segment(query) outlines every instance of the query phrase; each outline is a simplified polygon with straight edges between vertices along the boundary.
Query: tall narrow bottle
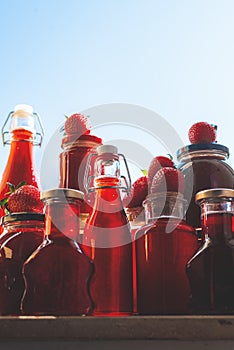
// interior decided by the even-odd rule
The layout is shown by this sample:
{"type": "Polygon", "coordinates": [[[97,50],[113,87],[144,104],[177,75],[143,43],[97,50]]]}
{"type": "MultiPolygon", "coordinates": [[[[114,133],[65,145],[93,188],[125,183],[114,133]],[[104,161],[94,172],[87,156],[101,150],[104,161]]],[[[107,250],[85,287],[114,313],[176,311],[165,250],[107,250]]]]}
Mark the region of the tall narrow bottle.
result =
{"type": "Polygon", "coordinates": [[[83,193],[79,191],[70,189],[54,189],[42,192],[42,199],[45,204],[45,237],[42,244],[29,258],[24,264],[23,271],[26,288],[22,303],[22,310],[23,314],[32,315],[86,315],[92,312],[92,303],[89,292],[89,281],[93,272],[93,265],[89,258],[83,254],[76,240],[79,233],[79,210],[80,202],[83,198],[83,193]]]}
{"type": "MultiPolygon", "coordinates": [[[[41,145],[43,134],[43,128],[38,114],[33,112],[33,108],[28,105],[21,104],[15,106],[14,111],[9,114],[7,119],[2,128],[3,145],[10,144],[10,151],[6,165],[2,175],[2,178],[0,184],[0,201],[4,198],[9,190],[8,182],[16,186],[21,182],[24,181],[29,185],[33,185],[39,187],[34,158],[33,149],[33,145],[41,145]],[[36,131],[35,128],[35,120],[42,130],[36,131]],[[6,130],[6,129],[10,123],[10,131],[6,130]]],[[[4,216],[4,211],[0,207],[0,217],[4,216]]]]}
{"type": "Polygon", "coordinates": [[[132,253],[131,236],[129,224],[122,203],[120,191],[121,187],[120,162],[120,155],[118,155],[116,147],[109,145],[104,145],[97,148],[96,158],[94,162],[94,187],[90,186],[89,189],[95,191],[95,201],[93,210],[87,222],[84,233],[84,237],[82,247],[84,251],[94,262],[95,270],[91,283],[91,295],[94,302],[94,315],[110,316],[125,315],[130,315],[133,310],[132,253]]]}
{"type": "Polygon", "coordinates": [[[198,192],[196,196],[196,202],[200,205],[201,211],[202,232],[205,239],[204,244],[188,263],[187,268],[187,272],[191,286],[192,296],[192,305],[194,313],[213,314],[234,314],[234,232],[234,189],[217,188],[198,192]]]}

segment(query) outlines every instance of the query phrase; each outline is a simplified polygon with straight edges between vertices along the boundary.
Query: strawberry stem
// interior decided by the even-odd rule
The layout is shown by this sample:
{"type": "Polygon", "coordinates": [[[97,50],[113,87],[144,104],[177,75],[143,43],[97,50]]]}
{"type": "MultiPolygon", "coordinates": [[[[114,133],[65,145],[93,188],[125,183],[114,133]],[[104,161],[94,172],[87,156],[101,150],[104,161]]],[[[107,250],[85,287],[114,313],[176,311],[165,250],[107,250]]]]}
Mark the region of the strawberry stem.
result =
{"type": "Polygon", "coordinates": [[[149,175],[148,174],[148,170],[146,169],[141,169],[142,174],[145,176],[149,175]]]}

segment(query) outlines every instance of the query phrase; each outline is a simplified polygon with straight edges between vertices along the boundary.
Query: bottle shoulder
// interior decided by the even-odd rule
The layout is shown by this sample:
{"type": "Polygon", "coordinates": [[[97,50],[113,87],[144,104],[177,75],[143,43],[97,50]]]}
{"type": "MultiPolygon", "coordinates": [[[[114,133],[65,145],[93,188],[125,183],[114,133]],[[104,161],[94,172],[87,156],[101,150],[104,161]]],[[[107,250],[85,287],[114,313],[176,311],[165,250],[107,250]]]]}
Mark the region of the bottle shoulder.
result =
{"type": "Polygon", "coordinates": [[[220,258],[221,259],[225,259],[222,261],[228,261],[228,254],[233,254],[234,248],[234,240],[228,241],[224,241],[224,240],[220,242],[207,238],[203,244],[197,251],[195,254],[188,263],[188,267],[194,263],[195,264],[204,259],[208,259],[207,262],[211,262],[210,258],[211,259],[217,259],[221,262],[220,258]]]}
{"type": "Polygon", "coordinates": [[[51,239],[49,238],[44,239],[43,241],[34,252],[29,259],[29,263],[31,259],[35,264],[36,260],[39,264],[41,260],[42,261],[48,261],[49,266],[53,262],[66,260],[67,262],[75,259],[75,261],[81,259],[85,261],[90,262],[86,256],[81,249],[78,243],[66,237],[56,237],[51,239]]]}
{"type": "Polygon", "coordinates": [[[195,232],[194,228],[187,224],[185,221],[178,218],[164,218],[160,217],[160,218],[153,220],[149,223],[143,226],[136,232],[135,237],[136,239],[143,235],[150,234],[170,233],[174,233],[185,232],[191,235],[195,236],[195,232]]]}

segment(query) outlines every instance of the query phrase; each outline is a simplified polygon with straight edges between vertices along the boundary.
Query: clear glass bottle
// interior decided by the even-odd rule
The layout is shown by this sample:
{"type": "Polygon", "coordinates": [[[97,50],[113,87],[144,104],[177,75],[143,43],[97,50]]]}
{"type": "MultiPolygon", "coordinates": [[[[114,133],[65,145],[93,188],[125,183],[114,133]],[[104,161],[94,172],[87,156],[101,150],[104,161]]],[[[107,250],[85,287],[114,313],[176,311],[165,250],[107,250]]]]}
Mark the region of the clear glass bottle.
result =
{"type": "Polygon", "coordinates": [[[136,232],[135,240],[136,252],[137,288],[137,310],[138,314],[143,315],[188,314],[190,311],[189,306],[190,288],[185,269],[187,263],[197,249],[197,239],[195,234],[195,230],[184,221],[185,207],[186,202],[181,194],[171,192],[150,194],[144,202],[147,223],[136,232]]]}
{"type": "MultiPolygon", "coordinates": [[[[33,108],[28,105],[20,104],[22,105],[16,105],[13,112],[10,112],[2,128],[3,145],[10,144],[10,151],[6,165],[6,166],[3,172],[0,184],[0,200],[4,199],[9,189],[8,182],[16,186],[21,182],[24,181],[29,185],[33,185],[39,187],[38,179],[35,165],[33,149],[33,145],[41,145],[44,133],[40,118],[38,114],[33,112],[33,108]],[[39,130],[35,130],[35,124],[39,130]],[[10,131],[7,130],[9,126],[10,131]]],[[[4,216],[4,210],[0,208],[0,217],[4,216]]]]}
{"type": "Polygon", "coordinates": [[[226,163],[229,156],[229,149],[222,145],[214,143],[206,143],[204,144],[192,144],[178,150],[177,155],[179,163],[178,167],[184,174],[186,183],[185,190],[185,197],[189,205],[186,214],[186,221],[193,227],[198,229],[197,233],[201,227],[201,211],[199,206],[195,202],[195,196],[197,192],[208,189],[220,187],[221,188],[227,188],[234,189],[234,170],[226,163]]]}
{"type": "Polygon", "coordinates": [[[2,219],[3,232],[0,238],[0,315],[21,315],[20,306],[25,286],[22,271],[23,264],[42,242],[44,233],[44,214],[36,213],[15,213],[4,216],[2,219]]]}
{"type": "MultiPolygon", "coordinates": [[[[91,293],[94,303],[94,316],[120,316],[132,314],[133,310],[132,273],[132,251],[130,227],[123,207],[120,190],[122,187],[121,183],[120,164],[121,155],[117,154],[117,148],[110,145],[105,145],[97,147],[97,154],[93,155],[94,163],[94,172],[91,171],[91,178],[86,174],[86,182],[87,188],[91,191],[95,191],[95,203],[85,228],[82,248],[87,255],[94,261],[95,271],[91,284],[91,293]],[[92,186],[92,179],[94,181],[92,186]]],[[[87,170],[92,159],[91,155],[87,170]]],[[[127,169],[126,159],[123,157],[127,169]]]]}
{"type": "Polygon", "coordinates": [[[93,153],[95,153],[96,148],[102,144],[102,139],[96,136],[88,134],[81,135],[77,140],[77,135],[74,134],[70,135],[65,135],[62,140],[62,146],[63,150],[60,154],[60,181],[59,188],[69,188],[79,190],[84,192],[84,200],[81,204],[80,211],[81,237],[79,238],[79,242],[82,241],[82,236],[85,223],[92,209],[89,204],[89,202],[92,198],[87,196],[85,191],[84,184],[84,177],[88,156],[93,153]]]}
{"type": "Polygon", "coordinates": [[[79,233],[79,206],[82,199],[83,201],[83,193],[79,191],[70,189],[52,189],[42,193],[42,200],[45,204],[45,237],[42,244],[29,258],[24,265],[23,272],[25,280],[26,288],[24,296],[22,300],[22,313],[28,315],[87,315],[91,313],[92,309],[92,303],[89,292],[89,282],[93,272],[93,264],[81,250],[76,240],[79,233]]]}
{"type": "Polygon", "coordinates": [[[215,314],[233,314],[234,312],[234,254],[234,190],[221,188],[200,191],[196,196],[196,200],[201,208],[201,213],[202,229],[205,240],[204,244],[188,263],[187,270],[192,292],[192,307],[194,313],[215,314]]]}

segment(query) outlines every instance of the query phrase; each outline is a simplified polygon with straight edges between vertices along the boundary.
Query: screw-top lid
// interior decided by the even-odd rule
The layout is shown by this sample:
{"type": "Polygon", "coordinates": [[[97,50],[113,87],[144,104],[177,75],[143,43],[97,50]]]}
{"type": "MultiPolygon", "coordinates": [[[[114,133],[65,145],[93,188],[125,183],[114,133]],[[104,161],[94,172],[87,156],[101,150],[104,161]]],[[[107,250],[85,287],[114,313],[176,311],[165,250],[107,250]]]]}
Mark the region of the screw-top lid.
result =
{"type": "Polygon", "coordinates": [[[24,222],[29,221],[44,221],[44,219],[45,215],[41,213],[30,212],[24,213],[26,212],[20,212],[18,213],[14,213],[3,216],[1,220],[1,224],[3,225],[7,223],[22,221],[24,222]]]}
{"type": "Polygon", "coordinates": [[[196,202],[198,202],[204,199],[215,198],[234,198],[234,191],[233,189],[221,188],[216,188],[212,189],[209,189],[198,192],[195,197],[196,202]]]}
{"type": "Polygon", "coordinates": [[[118,154],[118,150],[116,146],[110,145],[102,145],[98,147],[97,148],[97,154],[100,155],[105,153],[109,153],[118,154]]]}
{"type": "Polygon", "coordinates": [[[56,189],[52,189],[44,191],[41,194],[41,200],[44,201],[50,199],[66,199],[70,198],[83,200],[84,196],[84,193],[80,191],[68,188],[54,188],[56,189]]]}
{"type": "Polygon", "coordinates": [[[229,156],[229,148],[223,145],[215,143],[200,143],[198,144],[193,144],[180,148],[177,152],[177,159],[180,160],[186,155],[189,154],[199,152],[207,152],[205,151],[211,152],[213,151],[224,155],[227,159],[229,156]]]}

